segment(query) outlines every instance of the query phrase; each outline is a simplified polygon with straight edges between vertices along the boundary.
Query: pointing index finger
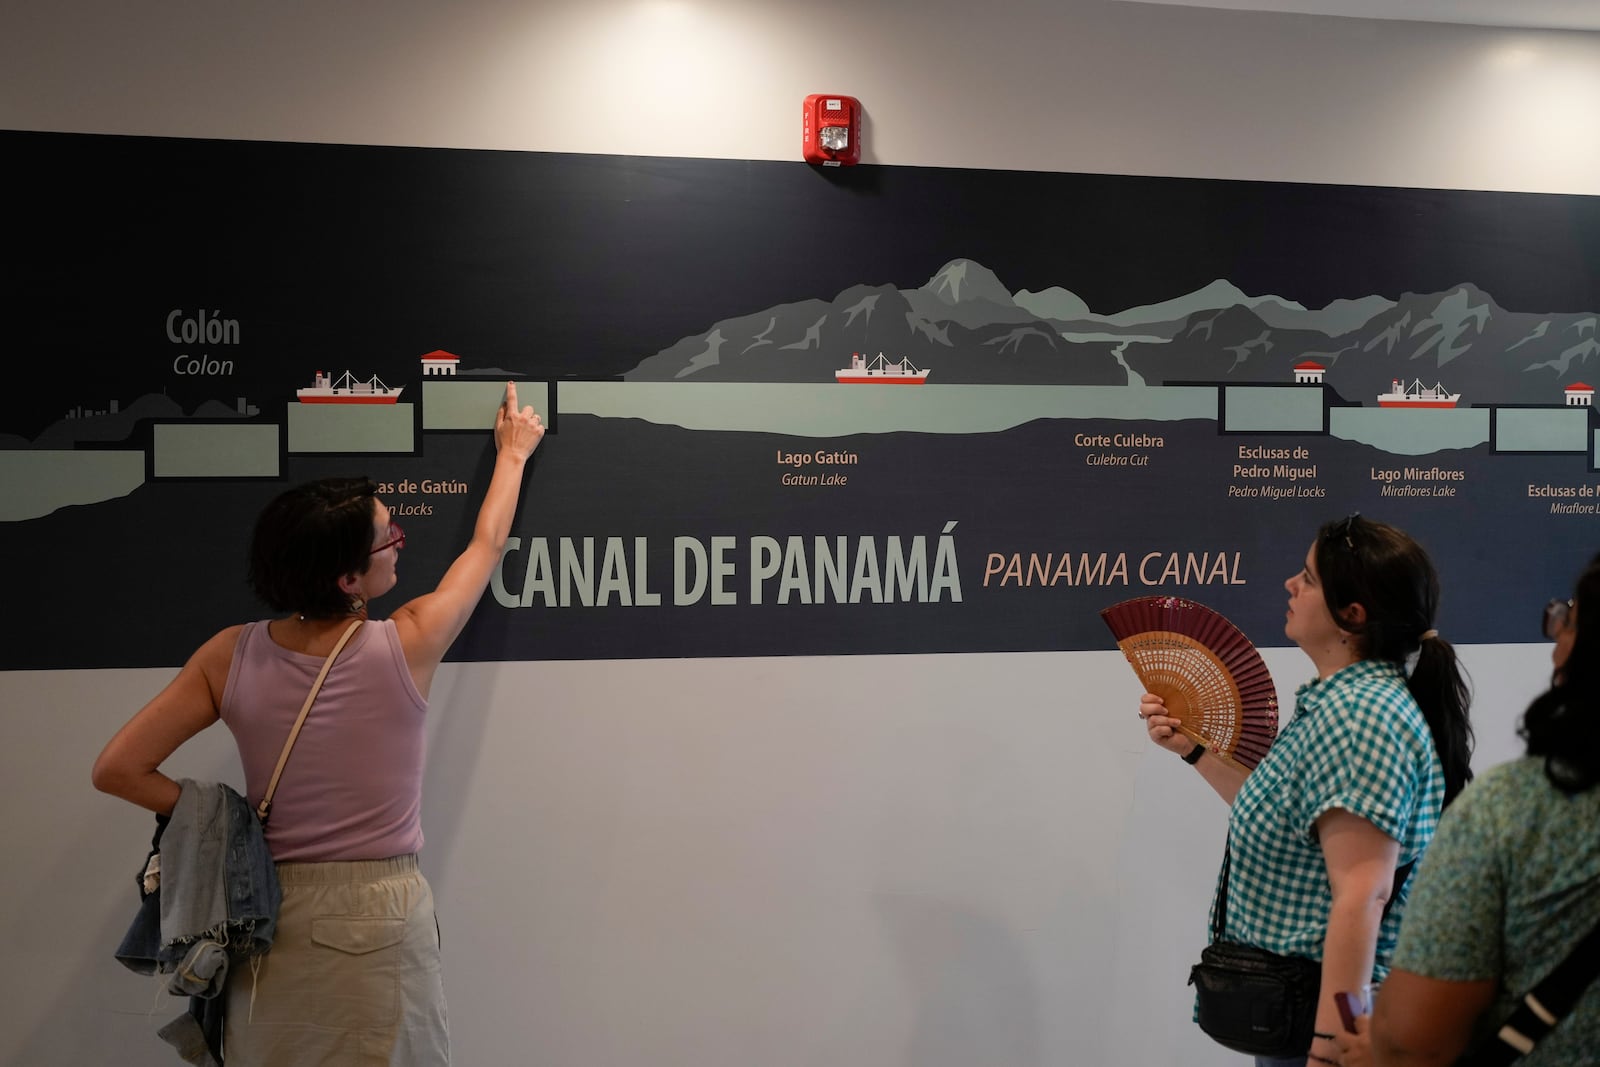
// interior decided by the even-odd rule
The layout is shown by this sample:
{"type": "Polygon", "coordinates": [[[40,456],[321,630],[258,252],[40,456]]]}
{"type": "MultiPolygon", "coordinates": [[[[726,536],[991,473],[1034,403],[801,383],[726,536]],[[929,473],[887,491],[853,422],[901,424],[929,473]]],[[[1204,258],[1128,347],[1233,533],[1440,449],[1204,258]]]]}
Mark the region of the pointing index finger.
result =
{"type": "Polygon", "coordinates": [[[505,398],[505,403],[511,411],[517,411],[517,396],[516,385],[514,381],[508,381],[506,385],[505,398]]]}

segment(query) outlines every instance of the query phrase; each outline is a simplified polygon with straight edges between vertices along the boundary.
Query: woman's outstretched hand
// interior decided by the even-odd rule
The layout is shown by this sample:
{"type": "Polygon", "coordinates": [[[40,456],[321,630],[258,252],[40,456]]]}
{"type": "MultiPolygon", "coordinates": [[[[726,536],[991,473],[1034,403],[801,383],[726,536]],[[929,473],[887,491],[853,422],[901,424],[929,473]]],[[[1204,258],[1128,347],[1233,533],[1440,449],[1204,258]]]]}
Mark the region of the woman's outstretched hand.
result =
{"type": "Polygon", "coordinates": [[[494,429],[494,438],[497,451],[525,460],[537,449],[545,433],[540,417],[530,405],[519,410],[515,382],[507,382],[503,401],[496,413],[494,429]]]}

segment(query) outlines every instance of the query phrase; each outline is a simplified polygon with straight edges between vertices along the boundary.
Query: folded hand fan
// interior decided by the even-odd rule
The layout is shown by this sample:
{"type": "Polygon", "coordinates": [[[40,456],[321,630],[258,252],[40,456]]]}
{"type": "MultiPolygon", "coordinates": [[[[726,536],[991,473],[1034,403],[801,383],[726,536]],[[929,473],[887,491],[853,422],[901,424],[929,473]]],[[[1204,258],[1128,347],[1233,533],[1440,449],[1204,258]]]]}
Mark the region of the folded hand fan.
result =
{"type": "Polygon", "coordinates": [[[1260,762],[1278,732],[1277,691],[1262,659],[1247,637],[1221,614],[1201,604],[1172,596],[1149,596],[1116,603],[1100,612],[1146,690],[1163,698],[1169,716],[1180,721],[1179,731],[1218,755],[1248,769],[1260,762]]]}

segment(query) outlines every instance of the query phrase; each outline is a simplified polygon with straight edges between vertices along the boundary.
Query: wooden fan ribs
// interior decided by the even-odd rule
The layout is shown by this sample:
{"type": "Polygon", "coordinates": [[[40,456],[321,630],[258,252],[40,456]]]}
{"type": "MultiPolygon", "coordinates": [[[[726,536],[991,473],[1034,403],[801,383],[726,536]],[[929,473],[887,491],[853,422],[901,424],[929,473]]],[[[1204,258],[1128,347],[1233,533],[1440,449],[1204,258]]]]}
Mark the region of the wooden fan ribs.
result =
{"type": "Polygon", "coordinates": [[[1142,597],[1110,606],[1101,613],[1123,652],[1147,690],[1163,697],[1169,716],[1179,721],[1179,731],[1221,756],[1253,768],[1265,754],[1277,732],[1277,691],[1258,652],[1241,631],[1225,618],[1206,606],[1177,597],[1142,597]]]}

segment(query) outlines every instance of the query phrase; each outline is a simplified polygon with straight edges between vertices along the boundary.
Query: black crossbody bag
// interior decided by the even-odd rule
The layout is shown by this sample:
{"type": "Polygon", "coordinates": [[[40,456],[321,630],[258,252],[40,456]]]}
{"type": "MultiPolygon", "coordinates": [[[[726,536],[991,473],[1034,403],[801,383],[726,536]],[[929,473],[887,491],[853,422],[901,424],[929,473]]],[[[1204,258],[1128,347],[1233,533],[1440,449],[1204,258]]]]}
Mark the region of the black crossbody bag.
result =
{"type": "MultiPolygon", "coordinates": [[[[1285,956],[1252,946],[1225,940],[1227,894],[1232,852],[1227,850],[1222,868],[1218,904],[1213,921],[1213,943],[1202,950],[1201,962],[1192,967],[1188,983],[1196,988],[1198,1025],[1210,1038],[1235,1051],[1262,1057],[1287,1058],[1303,1055],[1313,1041],[1321,975],[1321,961],[1303,957],[1285,956]]],[[[1383,912],[1385,918],[1413,864],[1407,864],[1396,871],[1395,887],[1383,912]]]]}

